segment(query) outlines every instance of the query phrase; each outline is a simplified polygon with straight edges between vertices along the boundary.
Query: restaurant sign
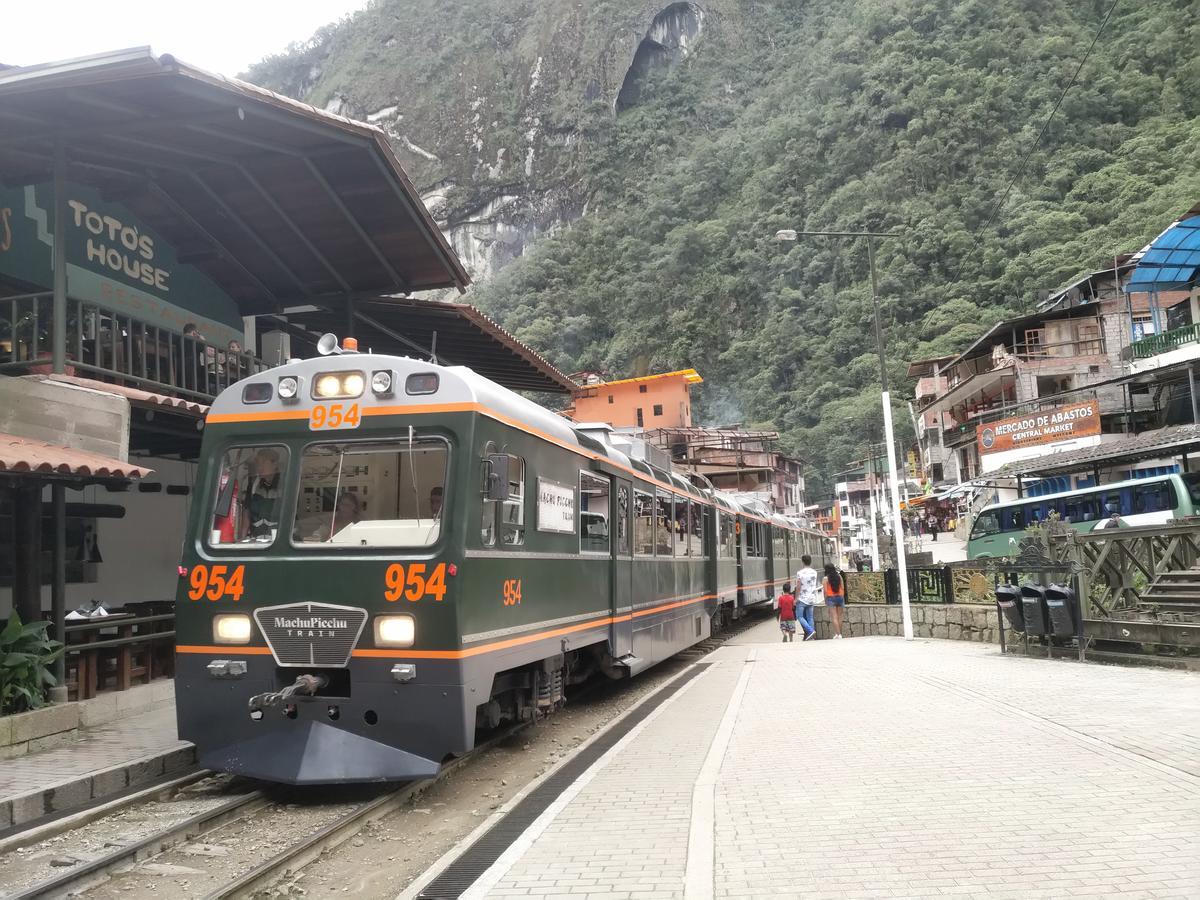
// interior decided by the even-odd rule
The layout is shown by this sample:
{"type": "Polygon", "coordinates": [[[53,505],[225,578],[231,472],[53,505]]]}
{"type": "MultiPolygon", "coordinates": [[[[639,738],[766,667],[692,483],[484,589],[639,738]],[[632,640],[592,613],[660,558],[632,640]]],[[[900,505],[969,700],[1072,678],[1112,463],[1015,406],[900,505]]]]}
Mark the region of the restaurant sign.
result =
{"type": "Polygon", "coordinates": [[[979,427],[978,436],[978,449],[982,455],[1100,435],[1101,425],[1098,401],[1094,398],[1087,401],[1062,406],[1025,415],[1002,419],[979,427]]]}

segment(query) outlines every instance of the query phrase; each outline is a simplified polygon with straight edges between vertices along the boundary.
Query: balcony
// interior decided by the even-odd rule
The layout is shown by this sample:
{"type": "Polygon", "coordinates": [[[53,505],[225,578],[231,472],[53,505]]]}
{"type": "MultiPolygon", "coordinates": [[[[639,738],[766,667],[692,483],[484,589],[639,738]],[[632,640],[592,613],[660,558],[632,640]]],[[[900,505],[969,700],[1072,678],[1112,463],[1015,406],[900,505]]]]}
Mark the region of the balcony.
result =
{"type": "Polygon", "coordinates": [[[1162,333],[1148,336],[1131,344],[1123,356],[1129,359],[1136,360],[1147,359],[1179,348],[1186,345],[1200,342],[1200,323],[1183,326],[1162,333]]]}
{"type": "MultiPolygon", "coordinates": [[[[234,382],[268,368],[265,363],[240,349],[218,348],[190,336],[152,324],[98,304],[68,298],[66,348],[66,374],[76,374],[102,381],[206,403],[234,382]]],[[[0,298],[0,373],[11,375],[49,374],[51,370],[52,326],[52,294],[47,292],[0,298]]]]}

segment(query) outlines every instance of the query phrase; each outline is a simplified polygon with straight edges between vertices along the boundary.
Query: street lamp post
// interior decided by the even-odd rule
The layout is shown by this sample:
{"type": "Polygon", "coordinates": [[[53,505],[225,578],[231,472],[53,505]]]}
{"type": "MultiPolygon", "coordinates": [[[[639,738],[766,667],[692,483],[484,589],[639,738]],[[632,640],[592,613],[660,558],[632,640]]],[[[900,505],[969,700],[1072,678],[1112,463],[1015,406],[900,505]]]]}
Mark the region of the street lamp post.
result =
{"type": "Polygon", "coordinates": [[[886,372],[885,349],[882,329],[874,251],[874,239],[882,237],[898,237],[896,232],[875,232],[865,229],[858,231],[802,231],[787,229],[776,232],[776,239],[782,241],[795,241],[802,236],[849,238],[866,238],[874,315],[874,329],[879,359],[884,427],[890,481],[892,530],[897,562],[901,599],[903,632],[906,640],[913,640],[913,631],[907,575],[907,569],[900,508],[900,486],[896,462],[892,412],[886,372]]]}

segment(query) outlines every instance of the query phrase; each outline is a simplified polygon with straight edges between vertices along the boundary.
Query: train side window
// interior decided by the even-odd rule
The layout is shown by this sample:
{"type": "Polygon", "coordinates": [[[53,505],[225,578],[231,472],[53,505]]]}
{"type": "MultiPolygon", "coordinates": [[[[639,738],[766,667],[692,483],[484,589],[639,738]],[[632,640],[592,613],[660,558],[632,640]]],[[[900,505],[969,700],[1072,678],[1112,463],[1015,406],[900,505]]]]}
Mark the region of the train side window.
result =
{"type": "Polygon", "coordinates": [[[606,554],[610,552],[610,484],[608,479],[595,476],[586,472],[581,472],[579,493],[580,499],[580,551],[586,553],[602,553],[606,554]]]}
{"type": "Polygon", "coordinates": [[[689,501],[688,536],[688,551],[690,556],[701,557],[705,555],[704,540],[704,532],[702,527],[704,508],[697,501],[689,501]]]}
{"type": "Polygon", "coordinates": [[[525,501],[525,463],[522,457],[510,456],[508,470],[508,498],[501,503],[501,541],[506,546],[518,546],[524,543],[525,524],[524,519],[525,501]]]}
{"type": "Polygon", "coordinates": [[[717,554],[714,547],[717,537],[714,531],[715,511],[712,506],[701,506],[701,543],[704,557],[712,557],[717,554]]]}
{"type": "Polygon", "coordinates": [[[278,530],[283,488],[290,456],[286,447],[277,445],[256,445],[232,448],[224,454],[217,479],[207,543],[213,548],[237,543],[240,549],[265,549],[273,543],[278,530]]]}
{"type": "Polygon", "coordinates": [[[630,489],[622,483],[618,488],[617,497],[617,509],[615,515],[618,554],[626,556],[631,553],[630,531],[630,489]]]}
{"type": "Polygon", "coordinates": [[[689,501],[683,497],[675,496],[673,500],[674,504],[674,516],[672,522],[673,551],[675,556],[682,557],[689,555],[688,534],[688,513],[689,501]]]}
{"type": "Polygon", "coordinates": [[[655,515],[655,499],[653,495],[639,491],[634,491],[635,538],[635,555],[645,557],[652,557],[654,553],[656,524],[655,515]]]}
{"type": "Polygon", "coordinates": [[[665,558],[670,558],[673,554],[674,530],[675,522],[673,504],[673,494],[660,490],[657,494],[657,510],[655,534],[656,555],[665,558]]]}

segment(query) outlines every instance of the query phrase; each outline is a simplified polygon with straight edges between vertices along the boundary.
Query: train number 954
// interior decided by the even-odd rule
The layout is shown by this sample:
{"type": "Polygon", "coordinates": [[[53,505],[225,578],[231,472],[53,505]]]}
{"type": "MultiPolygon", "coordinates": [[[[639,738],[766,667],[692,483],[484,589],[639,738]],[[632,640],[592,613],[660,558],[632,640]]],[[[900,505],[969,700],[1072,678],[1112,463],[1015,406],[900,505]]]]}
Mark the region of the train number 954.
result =
{"type": "Polygon", "coordinates": [[[200,564],[192,567],[189,576],[189,586],[188,597],[192,600],[200,600],[206,597],[209,601],[217,601],[224,597],[231,597],[234,602],[240,600],[244,592],[244,580],[245,566],[241,565],[231,568],[225,565],[216,565],[208,566],[200,564]]]}
{"type": "Polygon", "coordinates": [[[509,579],[504,581],[503,586],[503,605],[508,606],[520,605],[522,597],[522,586],[521,579],[509,579]]]}
{"type": "Polygon", "coordinates": [[[391,603],[404,598],[411,602],[418,602],[422,597],[431,596],[437,603],[444,599],[446,588],[446,563],[438,563],[427,575],[427,563],[412,563],[407,566],[399,563],[392,563],[385,572],[385,599],[391,603]]]}

